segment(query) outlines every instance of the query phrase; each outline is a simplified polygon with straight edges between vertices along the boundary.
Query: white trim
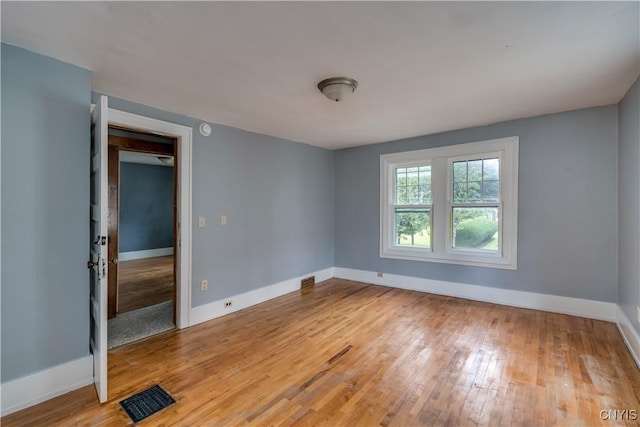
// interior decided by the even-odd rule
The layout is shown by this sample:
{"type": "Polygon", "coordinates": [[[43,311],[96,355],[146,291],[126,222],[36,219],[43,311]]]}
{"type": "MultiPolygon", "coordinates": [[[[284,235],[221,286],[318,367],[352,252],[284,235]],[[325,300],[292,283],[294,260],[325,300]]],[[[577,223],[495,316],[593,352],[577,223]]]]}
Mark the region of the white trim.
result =
{"type": "Polygon", "coordinates": [[[330,279],[334,276],[334,269],[333,267],[318,271],[270,285],[257,289],[192,308],[190,318],[191,326],[229,314],[286,294],[300,289],[300,281],[304,278],[313,275],[317,283],[330,279]],[[231,300],[233,304],[231,307],[224,307],[225,302],[231,300]]]}
{"type": "Polygon", "coordinates": [[[12,413],[88,385],[93,384],[93,358],[91,354],[87,356],[34,373],[27,376],[8,381],[1,385],[2,400],[1,407],[1,417],[12,413]]]}
{"type": "Polygon", "coordinates": [[[616,321],[616,304],[604,302],[567,297],[497,288],[397,275],[384,273],[383,277],[378,277],[376,272],[334,267],[334,277],[350,280],[404,289],[462,298],[516,307],[540,310],[614,322],[616,321]]]}
{"type": "Polygon", "coordinates": [[[617,307],[617,325],[626,345],[630,351],[635,362],[640,370],[640,337],[633,327],[628,317],[619,304],[617,307]]]}
{"type": "Polygon", "coordinates": [[[189,326],[189,319],[191,307],[191,221],[192,195],[192,128],[109,108],[109,124],[125,127],[130,129],[146,131],[177,138],[178,144],[178,160],[179,164],[178,189],[178,211],[177,216],[178,228],[178,244],[176,257],[177,273],[177,287],[178,291],[176,304],[177,308],[177,328],[181,329],[189,326]]]}
{"type": "Polygon", "coordinates": [[[380,257],[399,259],[446,263],[517,270],[517,234],[518,166],[519,136],[411,151],[386,154],[380,155],[380,257]],[[468,159],[477,156],[484,157],[489,156],[500,156],[500,181],[501,201],[497,204],[501,213],[499,253],[490,253],[474,250],[453,249],[451,242],[450,218],[451,196],[451,161],[460,158],[468,159]],[[431,164],[431,186],[432,204],[431,215],[432,231],[432,248],[403,247],[395,244],[394,217],[394,168],[418,164],[431,164]]]}
{"type": "Polygon", "coordinates": [[[173,255],[174,249],[173,247],[167,247],[165,248],[160,248],[144,250],[124,252],[120,252],[118,256],[118,261],[124,261],[157,257],[164,256],[173,255]]]}

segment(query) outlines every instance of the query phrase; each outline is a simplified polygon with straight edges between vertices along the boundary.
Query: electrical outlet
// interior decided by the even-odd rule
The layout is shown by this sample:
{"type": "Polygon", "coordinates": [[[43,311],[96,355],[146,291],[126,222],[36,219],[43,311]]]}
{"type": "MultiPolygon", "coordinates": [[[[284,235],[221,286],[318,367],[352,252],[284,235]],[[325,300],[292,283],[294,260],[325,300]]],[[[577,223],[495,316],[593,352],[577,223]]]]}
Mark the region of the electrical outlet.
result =
{"type": "Polygon", "coordinates": [[[201,283],[201,289],[202,291],[206,291],[208,288],[208,280],[202,280],[201,283]]]}
{"type": "Polygon", "coordinates": [[[230,300],[226,301],[225,301],[224,305],[226,309],[227,308],[232,306],[232,301],[230,300]]]}
{"type": "Polygon", "coordinates": [[[198,224],[199,228],[204,228],[206,225],[206,221],[205,217],[200,216],[198,220],[198,224]]]}
{"type": "Polygon", "coordinates": [[[381,272],[378,272],[377,275],[377,277],[382,277],[385,275],[381,272]]]}
{"type": "Polygon", "coordinates": [[[640,324],[640,306],[638,306],[637,309],[637,319],[640,324]]]}

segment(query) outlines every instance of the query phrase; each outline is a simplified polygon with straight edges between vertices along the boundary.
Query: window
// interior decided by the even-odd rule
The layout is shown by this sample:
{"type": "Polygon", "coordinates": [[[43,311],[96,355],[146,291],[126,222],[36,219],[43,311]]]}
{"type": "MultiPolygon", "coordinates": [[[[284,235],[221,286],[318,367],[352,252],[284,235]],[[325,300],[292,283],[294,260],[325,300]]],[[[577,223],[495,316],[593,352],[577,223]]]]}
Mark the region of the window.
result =
{"type": "Polygon", "coordinates": [[[513,137],[416,151],[381,155],[381,257],[452,263],[510,269],[516,269],[517,249],[517,195],[518,137],[513,137]]]}
{"type": "Polygon", "coordinates": [[[420,247],[431,248],[431,165],[426,163],[410,167],[399,167],[395,169],[394,223],[396,242],[398,246],[420,247]]]}

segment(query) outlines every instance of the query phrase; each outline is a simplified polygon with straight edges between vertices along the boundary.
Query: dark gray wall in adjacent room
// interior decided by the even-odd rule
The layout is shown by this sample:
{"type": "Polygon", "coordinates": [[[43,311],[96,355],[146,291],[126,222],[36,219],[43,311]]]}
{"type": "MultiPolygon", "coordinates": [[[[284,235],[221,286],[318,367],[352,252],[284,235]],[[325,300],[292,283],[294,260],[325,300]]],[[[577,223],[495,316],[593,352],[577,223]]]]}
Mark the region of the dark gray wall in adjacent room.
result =
{"type": "Polygon", "coordinates": [[[170,167],[136,163],[120,162],[119,248],[120,252],[138,251],[151,249],[173,247],[173,195],[174,189],[173,180],[174,168],[170,167]]]}
{"type": "Polygon", "coordinates": [[[89,244],[89,161],[91,72],[86,70],[6,44],[1,44],[2,70],[1,114],[2,130],[1,175],[2,245],[1,334],[2,382],[16,378],[88,355],[89,351],[89,274],[86,266],[89,244]]]}
{"type": "Polygon", "coordinates": [[[637,311],[640,306],[640,79],[635,82],[619,105],[619,187],[618,191],[619,207],[619,303],[636,331],[640,335],[640,323],[637,318],[637,311]]]}
{"type": "Polygon", "coordinates": [[[335,151],[335,218],[335,266],[494,287],[610,302],[618,302],[617,269],[617,105],[612,105],[513,121],[392,142],[335,151]],[[518,231],[518,269],[514,271],[427,262],[388,259],[379,257],[380,219],[380,154],[493,139],[511,136],[520,136],[518,231]]]}

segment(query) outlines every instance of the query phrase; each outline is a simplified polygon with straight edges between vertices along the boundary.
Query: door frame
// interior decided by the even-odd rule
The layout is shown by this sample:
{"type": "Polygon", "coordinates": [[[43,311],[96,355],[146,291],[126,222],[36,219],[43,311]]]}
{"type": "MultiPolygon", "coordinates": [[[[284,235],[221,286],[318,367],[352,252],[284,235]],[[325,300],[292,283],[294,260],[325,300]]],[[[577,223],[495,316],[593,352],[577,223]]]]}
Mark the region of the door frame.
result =
{"type": "Polygon", "coordinates": [[[191,248],[192,234],[191,221],[192,199],[192,145],[193,129],[189,127],[109,108],[108,113],[108,125],[134,131],[155,134],[176,139],[176,159],[179,163],[176,190],[177,207],[175,216],[177,233],[175,245],[176,281],[175,306],[176,328],[180,329],[190,326],[191,288],[191,248]]]}

